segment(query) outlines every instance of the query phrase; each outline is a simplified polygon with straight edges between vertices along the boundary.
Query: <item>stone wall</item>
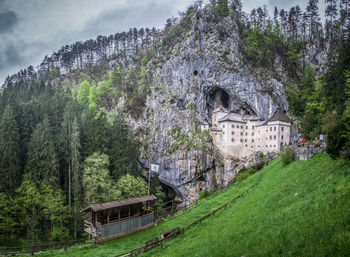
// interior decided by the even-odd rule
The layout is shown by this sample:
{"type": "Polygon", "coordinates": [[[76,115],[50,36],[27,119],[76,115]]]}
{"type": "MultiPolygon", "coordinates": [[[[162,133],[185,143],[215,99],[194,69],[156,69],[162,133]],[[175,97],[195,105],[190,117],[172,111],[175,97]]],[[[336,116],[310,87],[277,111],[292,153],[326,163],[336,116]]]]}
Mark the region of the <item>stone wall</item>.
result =
{"type": "Polygon", "coordinates": [[[325,149],[326,145],[324,144],[322,144],[317,146],[311,145],[303,145],[305,146],[299,145],[292,145],[291,147],[293,150],[295,154],[295,160],[298,161],[302,161],[310,159],[312,156],[321,151],[325,149]]]}

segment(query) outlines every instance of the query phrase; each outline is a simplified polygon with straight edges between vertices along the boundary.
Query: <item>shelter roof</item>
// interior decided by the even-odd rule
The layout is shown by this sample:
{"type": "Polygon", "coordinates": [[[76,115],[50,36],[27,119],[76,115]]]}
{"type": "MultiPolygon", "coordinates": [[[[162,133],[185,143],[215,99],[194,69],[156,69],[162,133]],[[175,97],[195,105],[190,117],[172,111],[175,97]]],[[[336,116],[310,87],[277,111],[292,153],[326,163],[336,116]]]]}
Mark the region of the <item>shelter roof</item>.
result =
{"type": "Polygon", "coordinates": [[[133,198],[122,200],[108,202],[96,204],[93,204],[80,211],[82,212],[86,212],[90,210],[91,210],[95,212],[113,208],[129,205],[154,200],[157,198],[153,195],[148,195],[146,196],[145,196],[133,198]]]}

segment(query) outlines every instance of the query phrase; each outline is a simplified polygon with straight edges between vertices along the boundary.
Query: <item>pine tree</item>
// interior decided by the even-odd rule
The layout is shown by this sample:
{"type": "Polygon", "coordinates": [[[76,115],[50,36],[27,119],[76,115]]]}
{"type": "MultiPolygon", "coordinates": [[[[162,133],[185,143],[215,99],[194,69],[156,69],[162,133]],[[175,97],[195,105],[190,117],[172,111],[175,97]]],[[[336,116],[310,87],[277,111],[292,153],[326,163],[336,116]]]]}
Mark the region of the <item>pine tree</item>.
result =
{"type": "Polygon", "coordinates": [[[78,125],[77,118],[74,118],[72,125],[71,135],[70,150],[71,158],[72,180],[73,193],[74,213],[74,234],[75,240],[77,237],[77,229],[78,209],[80,201],[82,198],[82,183],[82,179],[80,163],[80,134],[78,125]]]}
{"type": "Polygon", "coordinates": [[[13,193],[16,187],[20,182],[21,163],[20,158],[20,137],[19,130],[17,126],[12,108],[8,105],[5,110],[2,116],[0,124],[0,190],[8,193],[9,194],[13,193]]]}
{"type": "Polygon", "coordinates": [[[137,149],[136,144],[133,139],[131,135],[128,127],[122,116],[118,116],[113,123],[113,125],[109,127],[110,141],[109,149],[108,154],[111,160],[111,171],[115,178],[119,178],[121,175],[125,175],[128,172],[135,174],[138,168],[137,161],[137,149]]]}
{"type": "Polygon", "coordinates": [[[309,36],[311,41],[312,41],[318,37],[320,36],[320,20],[318,10],[319,10],[318,5],[318,0],[309,0],[306,10],[307,15],[309,23],[309,36]]]}
{"type": "Polygon", "coordinates": [[[278,16],[279,16],[279,12],[277,7],[275,5],[274,9],[274,13],[273,17],[274,23],[275,26],[279,25],[278,16]]]}
{"type": "Polygon", "coordinates": [[[232,12],[235,17],[237,17],[241,15],[242,9],[242,4],[241,0],[232,0],[231,5],[230,4],[232,12]]]}
{"type": "Polygon", "coordinates": [[[331,41],[333,38],[334,22],[337,16],[337,1],[335,0],[326,0],[324,1],[328,4],[325,11],[325,15],[327,19],[328,28],[326,28],[326,37],[328,37],[331,41]]]}
{"type": "Polygon", "coordinates": [[[28,148],[28,155],[27,160],[26,171],[31,174],[35,182],[39,184],[42,180],[46,180],[49,184],[57,188],[59,187],[58,161],[52,135],[47,116],[46,116],[43,121],[37,125],[31,137],[28,148]]]}

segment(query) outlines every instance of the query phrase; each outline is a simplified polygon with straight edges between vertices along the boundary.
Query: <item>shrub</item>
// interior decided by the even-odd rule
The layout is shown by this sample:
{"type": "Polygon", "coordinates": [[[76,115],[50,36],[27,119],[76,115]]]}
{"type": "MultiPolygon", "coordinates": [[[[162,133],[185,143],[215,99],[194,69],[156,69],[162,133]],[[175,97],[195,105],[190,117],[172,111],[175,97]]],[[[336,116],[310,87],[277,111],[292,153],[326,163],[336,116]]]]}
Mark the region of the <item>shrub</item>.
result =
{"type": "Polygon", "coordinates": [[[249,171],[250,170],[246,170],[242,172],[241,172],[236,176],[235,180],[239,182],[240,182],[246,179],[251,175],[249,171]]]}
{"type": "Polygon", "coordinates": [[[283,149],[280,155],[281,157],[282,162],[284,165],[288,165],[289,163],[293,162],[294,158],[294,152],[293,150],[289,148],[284,148],[286,149],[283,149]]]}
{"type": "Polygon", "coordinates": [[[265,165],[265,163],[266,162],[263,161],[259,162],[253,165],[253,169],[257,170],[258,171],[262,169],[265,165]]]}
{"type": "Polygon", "coordinates": [[[212,192],[212,191],[207,190],[203,190],[199,192],[199,193],[198,199],[200,199],[198,200],[206,198],[213,193],[212,192]]]}

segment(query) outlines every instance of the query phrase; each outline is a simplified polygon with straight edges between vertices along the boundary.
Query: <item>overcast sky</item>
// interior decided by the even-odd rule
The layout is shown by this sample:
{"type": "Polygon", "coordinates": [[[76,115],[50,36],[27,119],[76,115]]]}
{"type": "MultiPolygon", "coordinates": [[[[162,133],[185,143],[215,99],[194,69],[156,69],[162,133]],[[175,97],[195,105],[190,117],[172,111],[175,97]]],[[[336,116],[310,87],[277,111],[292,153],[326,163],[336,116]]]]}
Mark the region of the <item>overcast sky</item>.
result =
{"type": "MultiPolygon", "coordinates": [[[[99,35],[108,35],[123,31],[133,27],[150,27],[162,28],[169,17],[176,16],[179,11],[183,11],[194,1],[190,0],[0,0],[0,86],[3,82],[5,77],[31,65],[35,67],[42,61],[45,55],[50,55],[64,45],[95,38],[99,35]]],[[[266,5],[271,10],[276,5],[280,8],[288,8],[298,4],[304,9],[308,1],[304,0],[242,0],[244,10],[248,12],[255,7],[266,5]]],[[[325,2],[321,0],[320,5],[325,2]]]]}

